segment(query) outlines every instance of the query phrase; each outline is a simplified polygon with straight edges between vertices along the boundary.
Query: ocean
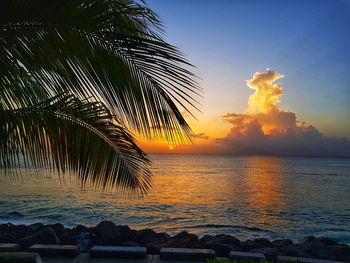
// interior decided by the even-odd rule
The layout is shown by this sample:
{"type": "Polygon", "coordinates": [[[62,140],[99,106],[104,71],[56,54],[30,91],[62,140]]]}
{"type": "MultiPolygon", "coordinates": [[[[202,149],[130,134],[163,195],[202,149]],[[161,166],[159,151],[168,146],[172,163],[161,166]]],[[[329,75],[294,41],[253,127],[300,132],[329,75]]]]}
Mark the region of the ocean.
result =
{"type": "Polygon", "coordinates": [[[157,231],[174,234],[183,230],[200,235],[227,233],[242,239],[265,237],[272,239],[289,238],[298,241],[308,235],[325,236],[350,244],[350,158],[303,158],[261,157],[243,157],[216,155],[152,154],[153,187],[145,197],[120,195],[116,192],[101,192],[90,187],[82,189],[78,182],[59,182],[55,175],[45,171],[38,173],[33,170],[22,171],[21,178],[1,176],[0,184],[0,223],[8,222],[29,224],[34,222],[53,223],[60,222],[70,227],[79,224],[91,226],[103,220],[111,220],[117,224],[126,225],[136,229],[151,228],[157,231]]]}

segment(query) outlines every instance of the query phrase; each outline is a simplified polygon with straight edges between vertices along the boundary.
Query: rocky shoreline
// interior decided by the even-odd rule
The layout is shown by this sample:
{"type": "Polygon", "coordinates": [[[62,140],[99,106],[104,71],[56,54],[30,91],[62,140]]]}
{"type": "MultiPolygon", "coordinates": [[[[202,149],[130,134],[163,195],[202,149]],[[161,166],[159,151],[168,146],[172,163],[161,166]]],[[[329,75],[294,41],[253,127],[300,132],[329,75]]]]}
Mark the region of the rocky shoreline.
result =
{"type": "Polygon", "coordinates": [[[273,260],[277,255],[296,256],[350,262],[350,247],[345,244],[341,244],[332,239],[325,237],[321,237],[307,236],[302,242],[296,243],[289,239],[269,240],[266,238],[260,238],[245,240],[240,240],[230,235],[221,234],[213,236],[211,235],[205,235],[200,238],[197,235],[185,232],[181,232],[173,236],[171,236],[166,233],[157,233],[151,229],[135,230],[131,229],[127,226],[117,225],[110,221],[103,221],[93,227],[88,227],[81,225],[71,228],[67,228],[61,223],[45,225],[41,223],[37,223],[29,225],[14,225],[10,223],[0,225],[0,243],[18,243],[23,250],[34,244],[77,244],[82,252],[86,252],[94,245],[145,246],[149,254],[158,254],[161,247],[192,248],[206,248],[215,250],[217,256],[226,258],[231,250],[237,251],[254,252],[262,253],[269,259],[273,260]]]}

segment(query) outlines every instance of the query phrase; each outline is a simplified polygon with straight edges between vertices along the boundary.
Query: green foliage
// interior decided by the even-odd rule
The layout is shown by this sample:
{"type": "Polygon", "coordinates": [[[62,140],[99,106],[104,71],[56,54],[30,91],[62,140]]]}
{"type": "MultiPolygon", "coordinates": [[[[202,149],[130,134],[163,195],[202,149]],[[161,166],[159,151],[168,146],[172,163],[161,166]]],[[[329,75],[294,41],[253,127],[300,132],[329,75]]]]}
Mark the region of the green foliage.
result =
{"type": "Polygon", "coordinates": [[[137,189],[144,193],[150,185],[149,161],[136,144],[129,129],[147,138],[164,138],[174,145],[193,141],[193,133],[180,112],[179,106],[190,113],[197,108],[198,104],[195,98],[201,95],[201,90],[193,79],[194,75],[187,69],[191,66],[177,49],[161,38],[162,26],[156,14],[141,1],[121,0],[3,0],[0,4],[0,143],[0,168],[6,170],[19,163],[19,159],[23,155],[27,166],[56,168],[61,174],[67,170],[75,172],[84,183],[90,181],[102,187],[119,185],[124,189],[137,189]]]}

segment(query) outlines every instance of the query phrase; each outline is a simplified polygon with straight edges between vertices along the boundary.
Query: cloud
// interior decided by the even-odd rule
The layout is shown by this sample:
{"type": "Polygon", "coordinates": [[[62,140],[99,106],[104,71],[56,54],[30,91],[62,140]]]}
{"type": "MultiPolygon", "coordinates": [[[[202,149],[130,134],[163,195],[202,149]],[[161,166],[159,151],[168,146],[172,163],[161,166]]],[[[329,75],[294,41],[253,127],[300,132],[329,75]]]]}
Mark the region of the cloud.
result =
{"type": "Polygon", "coordinates": [[[277,80],[283,78],[283,75],[267,68],[267,72],[258,72],[253,75],[252,79],[248,80],[246,85],[255,91],[249,98],[248,103],[248,108],[245,114],[227,113],[222,116],[225,121],[229,122],[232,126],[228,134],[223,138],[216,139],[218,143],[224,146],[225,153],[242,154],[259,154],[295,156],[350,156],[350,141],[346,139],[331,138],[323,135],[314,127],[304,122],[298,121],[295,113],[287,110],[280,110],[277,105],[283,93],[283,88],[281,84],[275,84],[277,80]]]}
{"type": "Polygon", "coordinates": [[[200,134],[195,134],[195,136],[197,139],[201,139],[208,140],[210,137],[204,133],[198,133],[200,134]]]}
{"type": "Polygon", "coordinates": [[[282,97],[282,86],[273,82],[284,77],[284,75],[273,71],[269,69],[265,72],[256,72],[253,76],[253,78],[247,81],[247,86],[254,90],[255,90],[254,94],[250,96],[248,103],[249,106],[248,111],[250,114],[263,113],[267,113],[275,111],[279,111],[276,105],[280,100],[281,95],[282,97]]]}

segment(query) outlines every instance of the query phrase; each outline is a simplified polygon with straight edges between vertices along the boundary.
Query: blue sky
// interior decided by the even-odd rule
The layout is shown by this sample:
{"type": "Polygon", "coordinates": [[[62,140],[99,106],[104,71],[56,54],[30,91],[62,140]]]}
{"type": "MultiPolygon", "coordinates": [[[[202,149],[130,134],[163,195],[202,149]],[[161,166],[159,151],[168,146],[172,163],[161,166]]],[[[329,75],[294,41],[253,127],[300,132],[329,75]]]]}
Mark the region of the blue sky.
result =
{"type": "Polygon", "coordinates": [[[248,97],[252,92],[244,83],[256,72],[270,68],[285,75],[281,82],[285,90],[279,107],[295,112],[299,120],[306,121],[316,127],[323,133],[329,136],[346,137],[350,138],[350,35],[349,31],[350,19],[350,1],[335,0],[275,1],[249,1],[159,0],[147,0],[148,5],[158,13],[166,28],[166,39],[181,49],[192,63],[198,67],[195,71],[201,79],[200,84],[205,90],[205,98],[201,101],[203,114],[198,114],[199,122],[218,118],[227,111],[241,113],[246,110],[248,97]]]}

